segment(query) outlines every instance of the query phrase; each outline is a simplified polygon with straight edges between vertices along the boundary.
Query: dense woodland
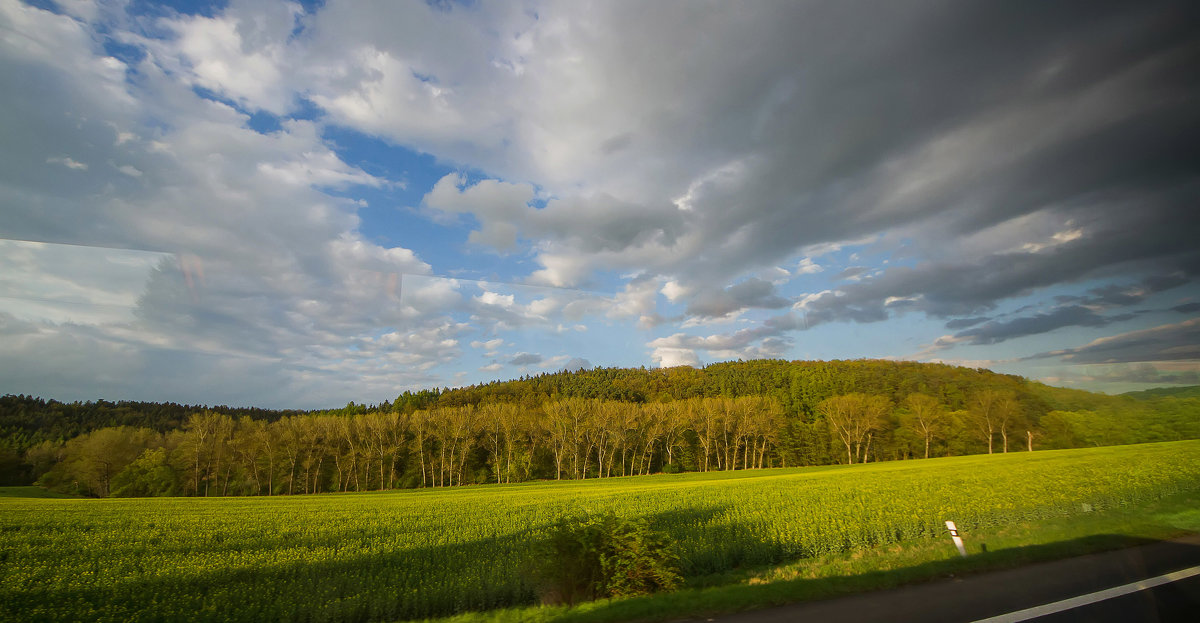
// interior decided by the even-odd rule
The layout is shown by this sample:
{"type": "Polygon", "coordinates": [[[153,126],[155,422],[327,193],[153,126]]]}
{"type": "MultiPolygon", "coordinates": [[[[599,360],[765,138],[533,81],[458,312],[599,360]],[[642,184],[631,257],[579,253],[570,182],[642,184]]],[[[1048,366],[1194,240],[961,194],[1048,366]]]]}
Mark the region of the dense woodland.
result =
{"type": "Polygon", "coordinates": [[[38,483],[60,491],[94,496],[215,495],[271,495],[449,486],[545,479],[603,478],[639,474],[849,463],[1200,438],[1200,399],[1195,391],[1148,392],[1116,397],[1045,386],[1018,377],[946,365],[871,360],[812,362],[765,360],[663,369],[601,369],[557,373],[455,389],[404,392],[393,402],[308,412],[130,402],[65,403],[24,396],[0,397],[0,484],[38,483]]]}

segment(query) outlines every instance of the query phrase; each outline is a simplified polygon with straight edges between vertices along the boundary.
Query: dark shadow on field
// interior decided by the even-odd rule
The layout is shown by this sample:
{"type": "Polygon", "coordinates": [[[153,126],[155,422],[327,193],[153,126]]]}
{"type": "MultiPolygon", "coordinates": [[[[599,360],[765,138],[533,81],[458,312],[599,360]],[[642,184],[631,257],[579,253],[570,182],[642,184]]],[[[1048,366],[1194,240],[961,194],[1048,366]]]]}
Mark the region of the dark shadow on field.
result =
{"type": "MultiPolygon", "coordinates": [[[[206,571],[201,563],[182,577],[131,579],[109,585],[69,589],[39,586],[24,592],[0,592],[0,620],[25,621],[95,620],[154,621],[320,621],[357,622],[405,620],[534,603],[536,596],[532,583],[514,571],[523,563],[533,531],[513,535],[366,555],[335,561],[311,562],[300,560],[281,564],[206,571]],[[491,562],[491,569],[481,568],[477,563],[480,550],[502,551],[510,555],[491,562]]],[[[221,542],[221,548],[195,552],[199,558],[213,552],[238,560],[239,542],[221,542]]],[[[147,569],[155,564],[153,549],[143,562],[147,569]]],[[[308,543],[315,548],[329,547],[330,543],[308,543]]]]}
{"type": "MultiPolygon", "coordinates": [[[[1119,535],[1096,535],[1056,543],[980,552],[977,548],[968,558],[960,558],[951,546],[945,559],[904,568],[828,578],[780,580],[761,584],[733,584],[592,604],[587,607],[564,612],[554,620],[571,623],[597,623],[614,621],[713,620],[741,623],[799,620],[786,613],[753,612],[770,607],[814,601],[953,578],[967,578],[987,572],[1017,573],[1025,565],[1073,558],[1079,580],[1096,580],[1099,587],[1117,586],[1200,563],[1200,533],[1186,537],[1190,542],[1164,541],[1119,535]],[[1090,563],[1091,555],[1106,551],[1104,564],[1090,563]]],[[[1063,597],[1039,594],[1050,590],[1035,578],[1025,583],[996,582],[990,591],[971,593],[958,590],[958,583],[945,584],[943,600],[961,600],[976,612],[951,614],[941,618],[926,595],[905,599],[905,591],[884,591],[889,598],[873,608],[857,604],[845,609],[841,619],[823,611],[816,621],[936,621],[973,620],[1051,602],[1063,597]]],[[[1200,595],[1195,595],[1187,616],[1192,617],[1200,606],[1200,595]]],[[[1160,620],[1193,620],[1166,618],[1160,620]]]]}
{"type": "Polygon", "coordinates": [[[18,485],[14,486],[0,486],[0,498],[54,499],[66,499],[80,497],[71,495],[54,492],[37,486],[27,485],[18,485]]]}
{"type": "Polygon", "coordinates": [[[736,523],[724,523],[719,520],[729,507],[714,506],[666,511],[646,516],[651,526],[667,533],[675,543],[683,576],[690,577],[714,573],[750,564],[766,564],[777,561],[764,551],[766,543],[751,527],[736,523]],[[694,538],[699,534],[706,537],[701,541],[694,538]]]}
{"type": "MultiPolygon", "coordinates": [[[[238,569],[205,569],[203,557],[214,551],[220,558],[274,548],[291,538],[304,539],[301,533],[273,535],[277,538],[253,541],[214,538],[197,543],[195,567],[166,579],[134,577],[108,585],[67,588],[39,585],[25,592],[0,591],[0,620],[29,621],[91,620],[154,621],[212,621],[351,622],[398,621],[536,604],[539,590],[534,575],[552,519],[543,524],[511,534],[469,541],[360,555],[336,561],[305,562],[303,547],[296,551],[298,560],[238,569]],[[481,561],[480,552],[501,553],[481,561]]],[[[961,560],[946,540],[947,559],[900,569],[833,578],[774,581],[768,584],[725,584],[646,597],[593,603],[555,613],[555,619],[582,623],[619,620],[666,620],[671,613],[730,612],[896,586],[990,569],[1014,567],[1038,561],[1154,542],[1120,535],[1102,535],[1051,544],[978,553],[961,560]]],[[[678,544],[683,574],[692,586],[702,586],[705,574],[721,573],[725,582],[737,581],[729,571],[804,559],[780,550],[763,526],[731,520],[732,508],[720,505],[642,515],[652,526],[668,533],[678,544]]],[[[304,540],[305,548],[362,548],[364,534],[344,539],[304,540]]],[[[1200,560],[1200,546],[1179,546],[1178,557],[1200,560]]],[[[142,565],[148,571],[154,570],[156,550],[150,545],[142,565]]]]}
{"type": "MultiPolygon", "coordinates": [[[[167,578],[132,578],[107,585],[68,588],[40,585],[23,592],[0,591],[0,620],[29,621],[93,620],[154,621],[238,621],[353,622],[394,621],[441,616],[539,603],[534,570],[551,521],[510,535],[367,555],[331,562],[298,561],[233,569],[205,570],[202,559],[214,553],[221,558],[276,548],[293,536],[285,533],[266,540],[227,539],[218,534],[197,541],[196,546],[155,549],[153,538],[148,541],[147,555],[138,563],[147,571],[155,570],[155,553],[195,554],[200,561],[184,575],[167,578]],[[501,552],[500,556],[480,562],[480,551],[501,552]]],[[[670,526],[681,535],[714,522],[726,509],[714,507],[673,511],[645,516],[653,527],[670,526]]],[[[304,541],[306,548],[361,547],[361,539],[304,541]]],[[[720,546],[694,550],[711,561],[737,556],[736,549],[720,546]]],[[[745,535],[733,544],[746,542],[745,535]]]]}

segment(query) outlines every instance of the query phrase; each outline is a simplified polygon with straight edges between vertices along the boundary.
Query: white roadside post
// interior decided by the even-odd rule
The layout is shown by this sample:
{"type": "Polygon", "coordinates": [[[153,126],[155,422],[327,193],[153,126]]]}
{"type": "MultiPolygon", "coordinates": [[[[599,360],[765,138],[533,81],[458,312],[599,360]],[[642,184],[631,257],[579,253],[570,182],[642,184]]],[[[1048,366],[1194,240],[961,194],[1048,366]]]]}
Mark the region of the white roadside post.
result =
{"type": "Polygon", "coordinates": [[[946,520],[945,524],[950,533],[952,539],[962,557],[966,557],[967,555],[964,544],[957,530],[955,523],[952,521],[946,520]]]}

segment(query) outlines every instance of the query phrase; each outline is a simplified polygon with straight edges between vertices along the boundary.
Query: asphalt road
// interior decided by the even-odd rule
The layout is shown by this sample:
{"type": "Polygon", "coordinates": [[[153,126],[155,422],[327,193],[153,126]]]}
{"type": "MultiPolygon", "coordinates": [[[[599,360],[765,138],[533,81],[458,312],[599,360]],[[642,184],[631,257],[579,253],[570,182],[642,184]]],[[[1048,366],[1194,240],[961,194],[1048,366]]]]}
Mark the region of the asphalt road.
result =
{"type": "Polygon", "coordinates": [[[1200,565],[1200,534],[1194,536],[1011,569],[816,602],[810,602],[718,617],[711,620],[721,623],[776,623],[809,622],[966,623],[1010,614],[1009,621],[1026,620],[1041,623],[1088,622],[1200,622],[1200,575],[1040,617],[1011,617],[1012,613],[1130,584],[1200,565]]]}
{"type": "Polygon", "coordinates": [[[1118,597],[1027,620],[1039,623],[1096,623],[1150,621],[1193,623],[1200,620],[1200,576],[1193,577],[1118,597]]]}

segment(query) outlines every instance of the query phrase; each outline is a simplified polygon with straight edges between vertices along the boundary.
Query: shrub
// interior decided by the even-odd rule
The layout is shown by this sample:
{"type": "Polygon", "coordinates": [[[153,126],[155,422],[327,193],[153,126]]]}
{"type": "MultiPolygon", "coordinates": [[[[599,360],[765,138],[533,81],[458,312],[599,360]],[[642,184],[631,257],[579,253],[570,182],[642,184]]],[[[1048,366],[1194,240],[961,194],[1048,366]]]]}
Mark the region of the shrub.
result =
{"type": "Polygon", "coordinates": [[[563,519],[551,530],[539,576],[543,582],[543,601],[549,603],[575,603],[596,598],[638,595],[676,588],[679,582],[678,557],[670,540],[664,533],[652,529],[645,520],[624,518],[609,513],[600,515],[587,515],[563,519]]]}

